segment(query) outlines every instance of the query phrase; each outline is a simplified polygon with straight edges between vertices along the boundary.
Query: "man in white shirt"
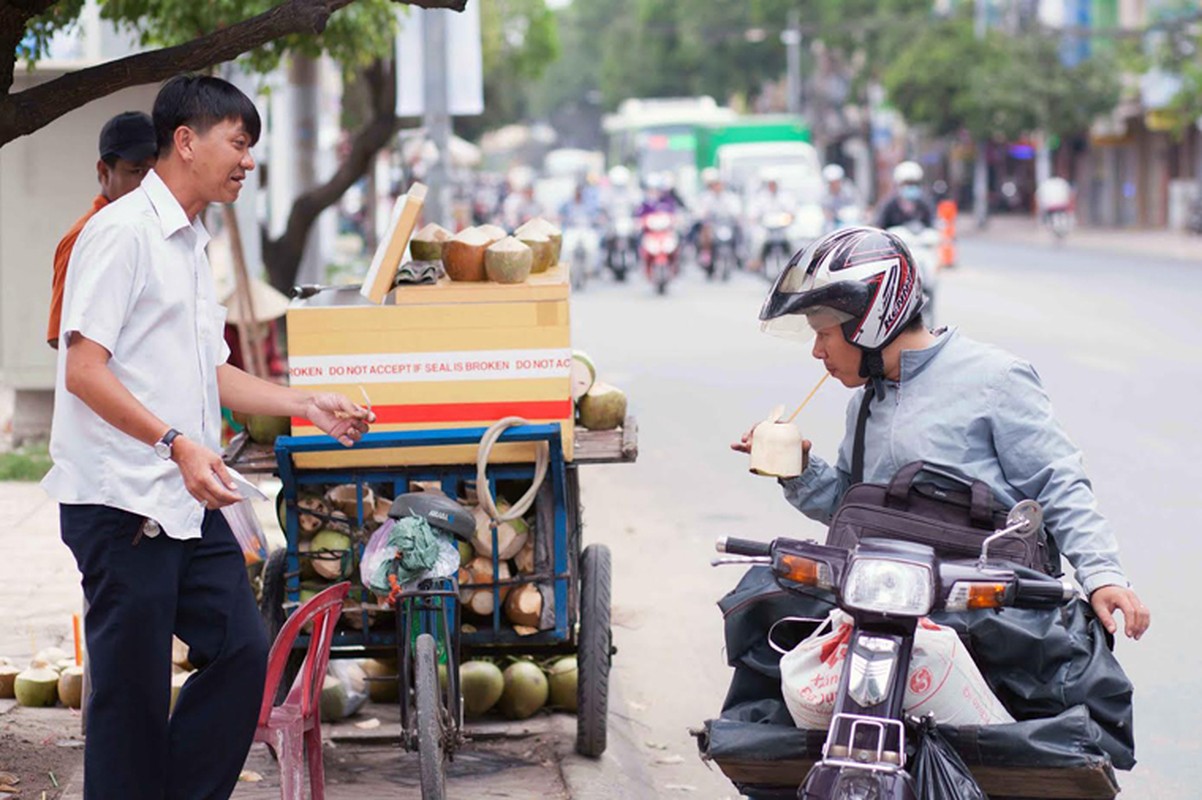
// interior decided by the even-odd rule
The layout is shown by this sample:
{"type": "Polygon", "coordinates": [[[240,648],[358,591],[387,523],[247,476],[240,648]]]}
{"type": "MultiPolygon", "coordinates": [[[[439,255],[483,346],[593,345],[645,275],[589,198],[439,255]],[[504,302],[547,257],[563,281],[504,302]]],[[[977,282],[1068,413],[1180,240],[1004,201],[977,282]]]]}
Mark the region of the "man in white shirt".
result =
{"type": "Polygon", "coordinates": [[[51,451],[55,466],[42,484],[60,504],[62,539],[72,550],[83,577],[92,694],[88,710],[84,799],[228,798],[232,792],[253,736],[265,676],[268,642],[250,590],[239,545],[219,509],[241,499],[218,453],[222,403],[236,411],[307,418],[349,447],[366,431],[373,414],[340,395],[305,392],[261,381],[224,362],[230,353],[223,340],[225,309],[218,304],[204,248],[210,238],[199,217],[211,202],[234,202],[254,161],[250,152],[260,133],[260,119],[252,102],[229,82],[205,76],[180,76],[165,83],[156,100],[153,114],[160,159],[139,188],[100,210],[84,227],[70,259],[61,330],[51,451]],[[169,718],[172,634],[189,643],[189,661],[196,666],[169,718]]]}

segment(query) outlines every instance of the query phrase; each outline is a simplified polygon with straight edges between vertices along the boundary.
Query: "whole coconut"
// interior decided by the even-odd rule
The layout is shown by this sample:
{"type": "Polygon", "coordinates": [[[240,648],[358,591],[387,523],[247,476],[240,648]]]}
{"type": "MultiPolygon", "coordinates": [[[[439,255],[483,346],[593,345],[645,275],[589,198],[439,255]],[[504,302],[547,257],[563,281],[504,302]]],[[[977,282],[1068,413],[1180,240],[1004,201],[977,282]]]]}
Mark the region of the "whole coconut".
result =
{"type": "Polygon", "coordinates": [[[60,702],[66,707],[74,709],[80,709],[82,702],[83,666],[69,666],[61,672],[57,685],[57,691],[60,702]]]}
{"type": "Polygon", "coordinates": [[[484,259],[486,249],[495,241],[485,232],[477,228],[467,228],[443,244],[442,261],[447,275],[452,281],[469,282],[484,281],[486,277],[484,259]]]}
{"type": "Polygon", "coordinates": [[[485,267],[488,278],[498,283],[513,284],[524,282],[529,276],[533,268],[534,253],[529,246],[512,237],[507,237],[492,245],[485,251],[485,267]]]}
{"type": "Polygon", "coordinates": [[[502,696],[505,684],[505,679],[500,669],[494,664],[487,661],[474,660],[465,662],[460,665],[460,688],[463,698],[465,714],[476,716],[482,715],[491,709],[502,696]]]}
{"type": "Polygon", "coordinates": [[[10,664],[0,665],[0,699],[13,699],[15,696],[15,680],[22,670],[10,664]]]}
{"type": "Polygon", "coordinates": [[[384,703],[394,703],[399,701],[398,667],[396,659],[366,659],[361,663],[366,676],[366,681],[369,697],[373,702],[384,703]]]}
{"type": "Polygon", "coordinates": [[[349,576],[354,560],[346,555],[352,548],[351,538],[344,533],[331,530],[324,530],[316,535],[310,543],[312,567],[318,576],[330,581],[340,580],[349,576]]]}
{"type": "Polygon", "coordinates": [[[518,661],[508,667],[504,673],[504,688],[498,705],[501,712],[508,718],[518,720],[529,718],[546,704],[549,694],[549,686],[546,676],[537,665],[529,661],[518,661]]]}
{"type": "Polygon", "coordinates": [[[436,261],[441,260],[444,243],[452,238],[452,234],[441,226],[431,222],[415,233],[411,238],[409,244],[411,257],[415,261],[436,261]]]}
{"type": "Polygon", "coordinates": [[[627,411],[627,397],[620,389],[604,383],[598,382],[579,399],[577,406],[581,425],[590,430],[610,430],[618,428],[624,424],[627,411]]]}
{"type": "Polygon", "coordinates": [[[537,274],[547,272],[555,263],[554,244],[548,237],[537,234],[527,233],[519,237],[521,242],[531,250],[533,255],[532,273],[537,274]]]}
{"type": "Polygon", "coordinates": [[[559,263],[562,246],[562,231],[558,226],[541,217],[536,217],[526,222],[515,231],[514,235],[519,239],[523,239],[530,235],[548,238],[553,243],[552,254],[552,263],[559,263]]]}
{"type": "Polygon", "coordinates": [[[549,705],[572,712],[576,712],[578,705],[577,687],[578,683],[578,666],[576,656],[567,656],[553,662],[548,670],[549,696],[549,705]]]}
{"type": "Polygon", "coordinates": [[[58,689],[59,673],[51,668],[39,668],[26,669],[17,675],[14,684],[14,694],[19,705],[29,707],[43,707],[56,705],[58,700],[58,689]]]}
{"type": "Polygon", "coordinates": [[[252,441],[261,444],[272,445],[278,436],[286,436],[290,434],[291,421],[289,417],[255,414],[248,417],[246,427],[248,434],[252,441]]]}

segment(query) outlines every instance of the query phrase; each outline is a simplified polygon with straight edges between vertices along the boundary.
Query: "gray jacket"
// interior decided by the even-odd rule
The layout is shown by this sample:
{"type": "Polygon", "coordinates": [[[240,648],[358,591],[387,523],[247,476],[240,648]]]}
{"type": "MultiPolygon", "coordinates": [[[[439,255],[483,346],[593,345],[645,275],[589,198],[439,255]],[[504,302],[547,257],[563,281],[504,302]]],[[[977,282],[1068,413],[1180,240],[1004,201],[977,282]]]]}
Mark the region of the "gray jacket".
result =
{"type": "MultiPolygon", "coordinates": [[[[864,481],[886,484],[903,465],[920,460],[989,484],[998,500],[1008,506],[1026,498],[1034,498],[1044,506],[1046,529],[1076,570],[1076,578],[1087,593],[1106,585],[1128,586],[1118,558],[1118,546],[1108,521],[1098,510],[1091,484],[1084,471],[1081,454],[1054,417],[1050,400],[1032,366],[1000,349],[971,340],[950,328],[929,349],[902,351],[900,383],[887,382],[884,400],[874,399],[865,432],[864,481]]],[[[850,484],[851,460],[856,417],[864,391],[859,389],[848,404],[846,432],[835,468],[811,453],[807,470],[799,477],[781,481],[787,500],[809,517],[827,524],[850,484]]]]}

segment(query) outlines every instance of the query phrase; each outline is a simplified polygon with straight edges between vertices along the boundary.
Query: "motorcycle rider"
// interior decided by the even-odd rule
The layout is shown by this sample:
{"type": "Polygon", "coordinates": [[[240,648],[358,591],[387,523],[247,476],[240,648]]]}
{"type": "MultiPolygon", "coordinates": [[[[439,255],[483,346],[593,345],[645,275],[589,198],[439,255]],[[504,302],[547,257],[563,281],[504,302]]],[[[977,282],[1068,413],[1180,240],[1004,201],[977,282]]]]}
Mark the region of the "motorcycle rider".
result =
{"type": "Polygon", "coordinates": [[[502,204],[502,216],[505,226],[511,231],[519,227],[526,222],[542,214],[542,208],[535,198],[533,185],[529,183],[524,183],[514,189],[505,199],[502,204]]]}
{"type": "Polygon", "coordinates": [[[600,214],[595,194],[586,190],[586,185],[582,183],[577,185],[571,198],[563,203],[559,210],[560,227],[563,233],[563,252],[569,255],[575,252],[577,246],[583,246],[585,269],[591,273],[597,261],[598,243],[597,227],[600,214]]]}
{"type": "Polygon", "coordinates": [[[1073,192],[1071,184],[1065,178],[1053,176],[1046,179],[1039,184],[1036,193],[1036,200],[1041,220],[1046,224],[1052,212],[1061,211],[1067,212],[1071,210],[1073,198],[1073,192]]]}
{"type": "Polygon", "coordinates": [[[724,219],[732,226],[734,238],[734,249],[737,254],[740,249],[742,232],[739,223],[742,216],[742,203],[735,192],[726,189],[717,168],[709,167],[702,171],[701,176],[706,188],[697,200],[698,219],[693,229],[691,237],[700,250],[702,228],[724,219]]]}
{"type": "Polygon", "coordinates": [[[767,237],[766,220],[770,220],[775,215],[787,214],[796,215],[798,208],[798,204],[791,194],[780,189],[777,174],[774,170],[767,169],[761,172],[762,185],[749,204],[748,212],[750,248],[751,256],[754,263],[759,264],[762,259],[764,244],[767,237]]]}
{"type": "Polygon", "coordinates": [[[904,226],[914,221],[920,222],[924,228],[932,228],[934,217],[930,206],[924,199],[922,186],[924,175],[921,165],[913,161],[903,161],[894,168],[893,177],[896,190],[887,200],[880,210],[876,221],[877,227],[885,229],[898,226],[904,226]]]}
{"type": "Polygon", "coordinates": [[[841,219],[841,215],[847,213],[846,209],[855,209],[858,215],[860,200],[856,190],[847,179],[843,167],[838,164],[832,163],[825,166],[822,171],[822,175],[825,186],[825,192],[821,204],[830,229],[848,224],[846,220],[841,219]]]}
{"type": "MultiPolygon", "coordinates": [[[[857,227],[832,232],[795,255],[773,286],[759,315],[765,332],[798,339],[813,338],[812,353],[841,384],[857,390],[848,405],[846,432],[834,466],[810,453],[811,442],[803,441],[803,472],[799,477],[780,479],[787,500],[810,518],[828,523],[859,467],[865,482],[887,483],[902,466],[917,461],[953,468],[990,486],[996,498],[1010,506],[1023,499],[1036,499],[1044,508],[1047,534],[1075,568],[1077,579],[1103,625],[1112,634],[1118,629],[1113,612],[1122,611],[1127,636],[1138,640],[1150,625],[1150,613],[1130,587],[1119,562],[1117,543],[1108,521],[1100,513],[1079,451],[1053,416],[1051,403],[1032,365],[997,348],[973,341],[953,327],[930,331],[921,322],[921,277],[905,244],[895,235],[875,228],[857,227]],[[861,410],[865,411],[862,463],[855,463],[853,441],[861,410]]],[[[749,453],[751,431],[731,448],[749,453]]]]}

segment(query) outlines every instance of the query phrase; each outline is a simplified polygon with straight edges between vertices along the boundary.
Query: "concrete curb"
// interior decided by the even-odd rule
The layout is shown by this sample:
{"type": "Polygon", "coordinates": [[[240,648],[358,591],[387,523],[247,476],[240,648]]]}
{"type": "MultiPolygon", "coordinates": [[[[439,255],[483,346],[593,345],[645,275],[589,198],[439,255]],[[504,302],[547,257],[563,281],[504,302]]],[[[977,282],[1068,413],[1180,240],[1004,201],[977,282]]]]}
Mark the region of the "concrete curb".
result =
{"type": "Polygon", "coordinates": [[[574,751],[575,725],[560,755],[562,775],[571,800],[599,800],[655,798],[658,794],[631,726],[627,720],[613,713],[613,709],[627,707],[621,700],[621,690],[611,674],[609,694],[610,715],[608,721],[607,747],[600,759],[593,759],[580,756],[574,751]]]}

